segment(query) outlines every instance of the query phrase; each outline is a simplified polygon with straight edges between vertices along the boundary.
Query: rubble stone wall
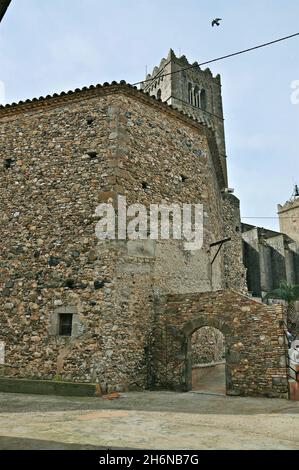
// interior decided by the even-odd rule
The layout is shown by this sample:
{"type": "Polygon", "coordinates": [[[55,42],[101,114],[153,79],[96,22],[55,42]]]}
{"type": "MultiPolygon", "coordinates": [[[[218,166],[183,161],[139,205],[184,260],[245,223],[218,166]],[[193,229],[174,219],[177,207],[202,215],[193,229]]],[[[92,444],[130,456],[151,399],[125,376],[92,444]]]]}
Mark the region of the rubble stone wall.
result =
{"type": "Polygon", "coordinates": [[[227,193],[223,193],[223,216],[224,228],[223,232],[224,238],[230,238],[230,241],[224,243],[223,247],[224,263],[224,269],[225,287],[236,290],[243,293],[247,293],[246,274],[246,270],[243,261],[243,251],[242,230],[241,226],[239,200],[233,194],[227,193]]]}
{"type": "Polygon", "coordinates": [[[209,245],[223,235],[223,211],[221,189],[208,143],[209,130],[176,111],[125,85],[113,85],[0,109],[0,191],[2,248],[0,254],[0,340],[5,342],[5,373],[11,376],[101,383],[103,390],[145,387],[148,375],[147,351],[155,321],[154,306],[165,293],[201,292],[224,287],[223,253],[219,255],[211,273],[209,245]],[[183,249],[181,241],[127,240],[99,241],[94,233],[97,220],[95,209],[102,202],[116,201],[119,194],[127,197],[127,203],[142,203],[148,207],[150,203],[204,203],[204,242],[202,250],[194,253],[183,249]],[[62,312],[73,314],[73,331],[70,337],[57,335],[58,315],[62,312]]]}

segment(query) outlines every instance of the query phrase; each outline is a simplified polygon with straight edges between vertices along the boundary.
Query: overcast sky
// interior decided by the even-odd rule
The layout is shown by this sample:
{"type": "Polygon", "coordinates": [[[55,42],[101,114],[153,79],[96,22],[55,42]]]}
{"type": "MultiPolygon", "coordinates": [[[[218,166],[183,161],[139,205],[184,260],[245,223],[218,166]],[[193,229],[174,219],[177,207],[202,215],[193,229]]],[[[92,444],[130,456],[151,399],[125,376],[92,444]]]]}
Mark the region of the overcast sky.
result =
{"type": "MultiPolygon", "coordinates": [[[[131,83],[144,79],[146,65],[149,72],[166,56],[170,47],[178,54],[185,54],[190,62],[201,62],[294,33],[299,32],[299,0],[109,0],[13,0],[0,26],[0,80],[5,83],[7,103],[107,81],[124,79],[131,83]],[[220,27],[211,28],[211,21],[215,16],[223,19],[220,27]]],[[[276,215],[276,203],[284,203],[291,195],[294,183],[299,183],[299,104],[291,104],[292,82],[299,79],[299,37],[239,56],[211,64],[212,73],[221,73],[229,174],[229,186],[235,188],[235,193],[241,200],[242,217],[274,217],[271,219],[243,219],[249,223],[278,230],[276,215]]]]}

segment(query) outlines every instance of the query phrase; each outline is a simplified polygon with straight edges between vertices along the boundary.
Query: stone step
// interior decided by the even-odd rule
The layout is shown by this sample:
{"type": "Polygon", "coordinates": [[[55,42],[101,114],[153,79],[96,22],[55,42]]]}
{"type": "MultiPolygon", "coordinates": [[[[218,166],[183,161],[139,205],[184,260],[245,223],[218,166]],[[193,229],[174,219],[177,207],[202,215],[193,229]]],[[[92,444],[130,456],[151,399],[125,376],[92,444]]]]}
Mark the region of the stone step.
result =
{"type": "Polygon", "coordinates": [[[4,377],[0,377],[0,392],[9,393],[39,394],[44,395],[74,396],[101,396],[101,389],[99,384],[87,383],[78,383],[57,381],[43,380],[19,379],[4,377]]]}

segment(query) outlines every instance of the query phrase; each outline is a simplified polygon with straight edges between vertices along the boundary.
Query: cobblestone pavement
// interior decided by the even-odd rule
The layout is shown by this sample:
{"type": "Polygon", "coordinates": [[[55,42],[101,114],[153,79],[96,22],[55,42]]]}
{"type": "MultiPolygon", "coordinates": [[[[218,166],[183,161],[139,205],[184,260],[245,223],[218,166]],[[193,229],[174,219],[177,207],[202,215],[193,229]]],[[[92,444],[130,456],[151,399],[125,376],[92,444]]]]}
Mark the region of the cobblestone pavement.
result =
{"type": "Polygon", "coordinates": [[[50,396],[13,394],[0,394],[0,449],[94,449],[121,448],[132,449],[136,448],[149,449],[299,449],[299,402],[276,399],[266,399],[216,396],[194,392],[186,393],[158,392],[130,392],[113,401],[108,401],[101,398],[58,397],[50,396]]]}

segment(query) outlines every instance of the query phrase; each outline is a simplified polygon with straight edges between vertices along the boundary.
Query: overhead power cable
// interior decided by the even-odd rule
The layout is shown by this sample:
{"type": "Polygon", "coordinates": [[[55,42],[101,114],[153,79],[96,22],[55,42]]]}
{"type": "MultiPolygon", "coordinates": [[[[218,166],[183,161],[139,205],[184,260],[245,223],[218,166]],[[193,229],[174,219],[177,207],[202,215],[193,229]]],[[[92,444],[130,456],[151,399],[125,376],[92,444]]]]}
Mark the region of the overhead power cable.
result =
{"type": "MultiPolygon", "coordinates": [[[[294,34],[277,39],[272,41],[255,46],[250,48],[233,53],[213,59],[210,60],[199,64],[194,64],[182,69],[175,71],[159,75],[159,78],[171,75],[185,71],[190,69],[195,68],[212,63],[218,61],[222,60],[238,55],[242,54],[261,48],[280,42],[287,40],[294,37],[299,36],[299,32],[294,34]]],[[[156,79],[157,75],[155,77],[134,83],[133,86],[150,82],[156,79]]]]}

